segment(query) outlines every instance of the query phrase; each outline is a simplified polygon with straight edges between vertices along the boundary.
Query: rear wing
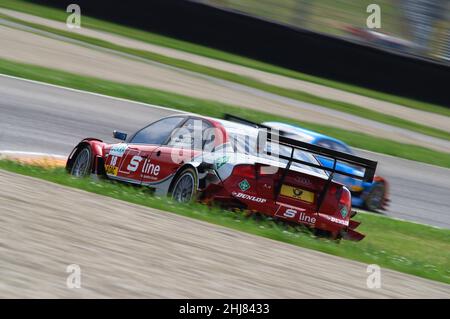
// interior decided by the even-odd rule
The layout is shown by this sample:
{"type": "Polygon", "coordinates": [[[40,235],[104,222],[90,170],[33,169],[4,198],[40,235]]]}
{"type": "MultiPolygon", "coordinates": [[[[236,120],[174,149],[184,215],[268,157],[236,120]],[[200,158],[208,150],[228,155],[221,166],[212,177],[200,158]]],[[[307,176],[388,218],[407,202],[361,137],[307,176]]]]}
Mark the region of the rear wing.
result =
{"type": "MultiPolygon", "coordinates": [[[[269,150],[269,155],[276,156],[281,159],[286,160],[287,164],[277,190],[276,197],[278,197],[283,182],[292,163],[296,163],[312,167],[329,172],[329,178],[319,199],[319,207],[335,174],[343,175],[369,182],[373,182],[374,177],[377,165],[377,162],[350,154],[329,149],[283,136],[286,133],[280,130],[278,134],[273,133],[271,128],[233,115],[226,114],[224,119],[231,121],[255,127],[256,128],[266,129],[267,138],[263,139],[259,138],[259,142],[264,141],[264,142],[275,143],[291,149],[290,155],[275,154],[269,150]],[[295,150],[306,152],[314,155],[321,156],[331,159],[333,163],[332,167],[328,167],[321,164],[319,160],[317,164],[295,158],[295,150]],[[363,175],[356,175],[337,169],[337,162],[342,162],[365,169],[363,175]]],[[[262,133],[260,130],[260,137],[262,133]]]]}
{"type": "Polygon", "coordinates": [[[269,155],[275,155],[282,159],[287,160],[289,164],[293,162],[313,167],[330,172],[332,175],[334,173],[347,176],[369,182],[373,182],[374,177],[377,165],[377,162],[349,154],[329,149],[297,140],[273,133],[269,131],[267,133],[267,142],[271,142],[279,144],[279,145],[291,148],[291,155],[289,156],[278,154],[269,153],[269,155]],[[294,157],[295,150],[306,152],[316,155],[326,157],[333,161],[332,167],[328,167],[320,164],[316,164],[301,160],[294,157]],[[365,169],[363,175],[358,175],[342,171],[336,168],[338,162],[342,162],[365,169]]]}
{"type": "Polygon", "coordinates": [[[282,159],[313,167],[333,173],[339,174],[362,180],[368,182],[373,182],[374,177],[377,165],[377,162],[343,152],[333,150],[301,141],[286,137],[285,132],[276,130],[279,134],[272,133],[273,129],[267,126],[260,124],[229,114],[225,114],[225,119],[231,121],[259,128],[267,129],[267,142],[273,142],[286,147],[292,148],[291,156],[287,156],[279,154],[269,154],[272,155],[277,155],[282,159]],[[295,149],[313,154],[314,155],[323,156],[333,160],[333,166],[332,168],[321,165],[308,162],[293,158],[295,149]],[[344,162],[364,169],[364,173],[362,176],[349,173],[335,169],[337,162],[344,162]]]}

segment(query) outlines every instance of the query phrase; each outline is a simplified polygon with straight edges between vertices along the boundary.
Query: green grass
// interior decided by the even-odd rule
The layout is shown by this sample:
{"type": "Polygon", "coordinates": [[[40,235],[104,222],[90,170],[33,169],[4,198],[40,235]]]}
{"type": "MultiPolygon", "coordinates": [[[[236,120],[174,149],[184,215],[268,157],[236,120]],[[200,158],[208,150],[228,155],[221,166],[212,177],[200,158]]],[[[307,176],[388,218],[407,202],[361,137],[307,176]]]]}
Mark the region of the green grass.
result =
{"type": "Polygon", "coordinates": [[[52,28],[8,17],[0,14],[0,17],[40,30],[48,32],[100,47],[109,49],[172,66],[218,78],[233,82],[289,98],[300,101],[322,106],[361,117],[424,134],[446,140],[450,140],[450,132],[445,131],[392,116],[388,115],[362,107],[342,102],[336,101],[313,95],[300,91],[280,87],[264,83],[254,79],[236,74],[197,64],[188,61],[173,58],[147,51],[128,48],[95,38],[85,36],[67,31],[52,28]]]}
{"type": "Polygon", "coordinates": [[[247,217],[242,213],[225,211],[198,204],[179,205],[166,198],[159,198],[151,196],[145,188],[138,188],[106,181],[95,181],[91,179],[77,179],[68,175],[63,168],[44,168],[36,166],[27,165],[5,160],[0,160],[0,169],[47,180],[59,184],[76,188],[125,201],[174,213],[279,241],[370,264],[374,264],[406,273],[450,284],[450,230],[433,227],[389,218],[367,213],[359,213],[355,219],[362,222],[358,230],[366,234],[366,238],[359,242],[354,242],[343,240],[339,242],[314,237],[310,232],[300,227],[294,228],[278,224],[269,219],[257,220],[247,217]]]}
{"type": "Polygon", "coordinates": [[[297,125],[325,134],[330,135],[342,140],[352,146],[372,151],[444,167],[450,168],[450,154],[431,150],[423,147],[401,143],[339,128],[294,120],[280,116],[212,101],[199,99],[159,90],[139,86],[120,83],[83,76],[61,71],[0,59],[0,73],[49,83],[77,89],[123,98],[151,104],[155,104],[185,111],[216,117],[222,117],[226,113],[231,113],[257,122],[270,121],[281,121],[297,125]]]}
{"type": "MultiPolygon", "coordinates": [[[[436,105],[403,97],[396,96],[352,85],[305,74],[244,57],[199,45],[152,33],[119,25],[82,15],[82,27],[90,28],[113,33],[138,40],[179,50],[233,63],[244,66],[297,79],[311,82],[335,88],[402,105],[447,116],[450,116],[450,109],[443,106],[436,105]]],[[[66,22],[67,14],[65,11],[17,0],[2,0],[0,7],[19,11],[62,22],[66,22]]]]}

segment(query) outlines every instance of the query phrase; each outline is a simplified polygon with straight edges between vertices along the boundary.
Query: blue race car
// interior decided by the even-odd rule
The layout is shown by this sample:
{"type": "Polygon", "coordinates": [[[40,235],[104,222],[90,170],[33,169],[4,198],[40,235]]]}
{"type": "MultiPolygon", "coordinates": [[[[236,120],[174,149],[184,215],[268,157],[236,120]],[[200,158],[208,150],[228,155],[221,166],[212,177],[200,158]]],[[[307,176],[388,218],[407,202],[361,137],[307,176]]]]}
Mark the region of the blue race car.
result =
{"type": "MultiPolygon", "coordinates": [[[[386,180],[379,176],[375,176],[373,183],[364,182],[360,180],[342,175],[335,175],[334,180],[343,184],[352,192],[352,206],[364,208],[372,211],[385,210],[388,202],[388,184],[386,180]]],[[[343,142],[334,138],[318,133],[295,126],[279,122],[266,122],[262,125],[281,131],[284,136],[323,147],[342,152],[353,154],[352,150],[343,142]]],[[[336,167],[337,169],[351,174],[363,176],[363,171],[348,164],[337,162],[336,167]]],[[[322,156],[316,156],[323,166],[332,168],[333,164],[332,160],[322,156]]]]}

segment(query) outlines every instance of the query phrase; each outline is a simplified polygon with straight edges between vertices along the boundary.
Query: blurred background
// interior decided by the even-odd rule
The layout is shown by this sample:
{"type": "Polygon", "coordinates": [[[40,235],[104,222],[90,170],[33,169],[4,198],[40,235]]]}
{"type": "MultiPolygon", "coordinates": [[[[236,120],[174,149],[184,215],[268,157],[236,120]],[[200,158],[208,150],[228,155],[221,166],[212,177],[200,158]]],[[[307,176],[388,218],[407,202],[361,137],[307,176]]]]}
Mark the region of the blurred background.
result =
{"type": "Polygon", "coordinates": [[[438,60],[445,63],[450,63],[450,1],[446,0],[350,0],[214,0],[196,0],[194,1],[224,9],[236,11],[297,28],[307,29],[312,31],[341,37],[352,41],[356,41],[381,48],[438,60]],[[366,13],[367,7],[371,4],[378,4],[381,8],[381,19],[382,27],[378,29],[369,29],[366,25],[366,20],[370,13],[366,13]]]}
{"type": "Polygon", "coordinates": [[[0,252],[0,297],[62,298],[128,297],[151,298],[274,298],[449,298],[450,292],[450,127],[449,0],[257,0],[0,0],[0,252]],[[295,125],[306,138],[334,149],[348,145],[355,154],[378,162],[376,183],[362,186],[347,180],[359,211],[356,217],[366,238],[358,243],[323,240],[271,222],[258,222],[241,215],[196,205],[180,206],[148,195],[147,188],[132,188],[98,179],[79,180],[69,177],[64,168],[66,158],[83,137],[96,137],[108,143],[116,143],[111,134],[114,129],[130,134],[156,120],[182,111],[223,118],[225,112],[259,123],[272,122],[295,125]],[[383,267],[382,289],[367,289],[367,264],[383,267]],[[81,290],[68,288],[66,266],[76,264],[82,268],[81,290]],[[377,4],[381,9],[381,29],[367,28],[368,4],[377,4]],[[68,6],[75,3],[80,7],[81,28],[69,28],[72,14],[68,6]],[[367,196],[389,205],[375,214],[364,209],[376,209],[367,196]]]}

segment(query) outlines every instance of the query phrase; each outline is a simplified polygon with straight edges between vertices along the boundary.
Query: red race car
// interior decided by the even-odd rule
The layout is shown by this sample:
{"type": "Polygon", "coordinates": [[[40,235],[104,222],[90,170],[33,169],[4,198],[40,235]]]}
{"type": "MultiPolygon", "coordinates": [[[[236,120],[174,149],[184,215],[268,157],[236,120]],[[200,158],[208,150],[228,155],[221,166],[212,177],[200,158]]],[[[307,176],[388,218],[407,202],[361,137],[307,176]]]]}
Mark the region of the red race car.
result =
{"type": "Polygon", "coordinates": [[[361,240],[365,236],[355,231],[359,223],[351,219],[356,214],[351,208],[351,193],[345,186],[333,180],[334,174],[350,175],[336,169],[336,163],[343,162],[364,168],[364,176],[350,176],[368,181],[373,181],[377,163],[369,160],[284,137],[282,132],[229,115],[224,120],[189,114],[178,114],[163,118],[141,129],[129,137],[124,133],[114,131],[114,137],[122,141],[116,144],[109,144],[94,138],[86,138],[75,147],[69,156],[66,166],[67,171],[75,176],[99,175],[111,179],[152,188],[157,195],[168,195],[178,202],[187,202],[195,199],[207,203],[216,203],[229,208],[240,208],[250,212],[256,212],[293,223],[305,225],[320,234],[335,238],[361,240]],[[329,157],[335,164],[331,168],[321,165],[315,156],[329,157]]]}

